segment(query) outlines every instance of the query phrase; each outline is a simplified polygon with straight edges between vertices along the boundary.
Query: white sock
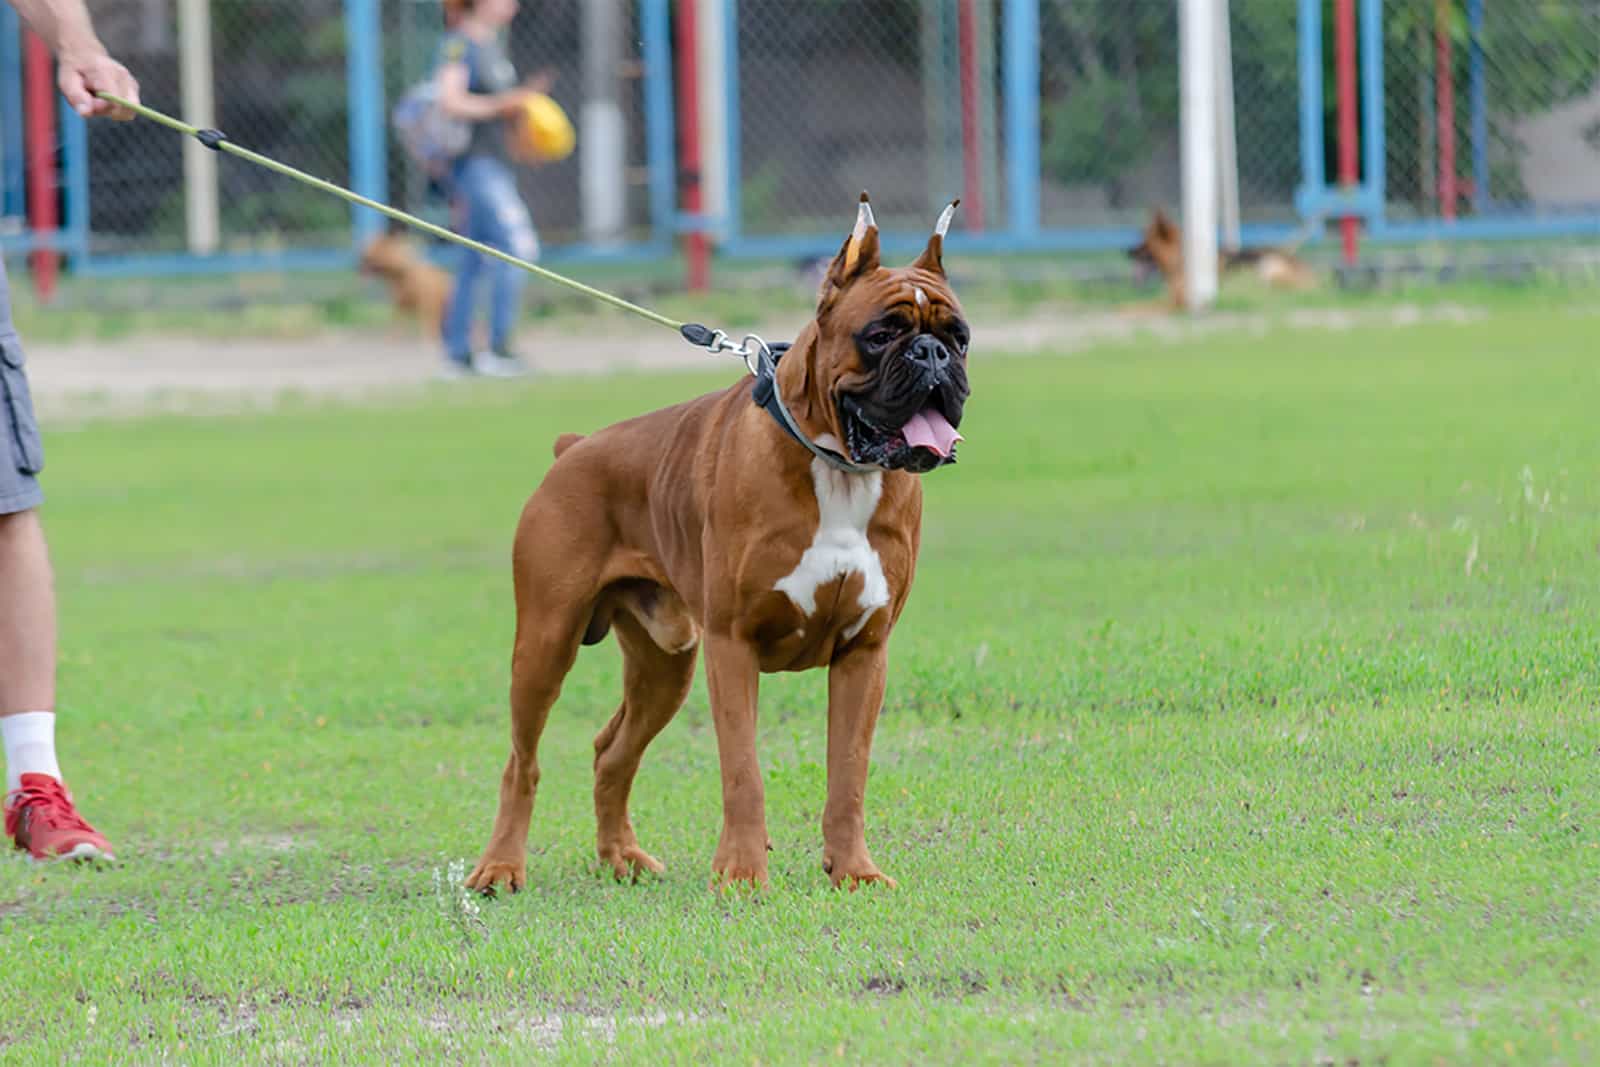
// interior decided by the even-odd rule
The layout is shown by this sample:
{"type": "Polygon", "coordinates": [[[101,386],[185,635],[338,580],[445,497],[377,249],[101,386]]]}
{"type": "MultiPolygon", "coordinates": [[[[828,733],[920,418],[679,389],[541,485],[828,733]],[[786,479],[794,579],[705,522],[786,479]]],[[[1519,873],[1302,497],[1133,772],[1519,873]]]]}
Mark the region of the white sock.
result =
{"type": "Polygon", "coordinates": [[[54,739],[56,715],[52,712],[38,711],[0,717],[0,733],[3,737],[7,771],[6,793],[19,789],[21,776],[26,773],[46,774],[60,781],[61,773],[57,760],[54,739]]]}

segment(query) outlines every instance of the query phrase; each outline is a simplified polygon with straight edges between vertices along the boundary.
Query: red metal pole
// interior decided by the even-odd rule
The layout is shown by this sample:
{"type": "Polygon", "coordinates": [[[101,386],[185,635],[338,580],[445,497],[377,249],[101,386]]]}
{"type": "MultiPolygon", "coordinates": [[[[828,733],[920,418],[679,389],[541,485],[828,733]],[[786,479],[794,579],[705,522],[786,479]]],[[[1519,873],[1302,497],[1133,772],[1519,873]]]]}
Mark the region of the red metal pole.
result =
{"type": "MultiPolygon", "coordinates": [[[[51,57],[47,47],[40,37],[30,31],[25,35],[25,119],[28,217],[36,238],[56,234],[59,228],[58,183],[56,168],[55,90],[51,57]]],[[[31,258],[34,286],[41,301],[48,302],[54,297],[59,267],[59,253],[42,249],[34,252],[31,258]]]]}
{"type": "MultiPolygon", "coordinates": [[[[699,216],[703,213],[702,167],[698,105],[699,99],[697,45],[696,3],[691,0],[681,0],[677,5],[677,37],[676,46],[678,98],[679,161],[684,211],[690,215],[699,216]]],[[[691,292],[704,292],[710,288],[710,243],[703,229],[697,229],[686,237],[687,287],[691,292]]]]}
{"type": "MultiPolygon", "coordinates": [[[[1349,194],[1359,184],[1359,150],[1356,45],[1356,26],[1354,0],[1336,0],[1336,68],[1337,72],[1338,180],[1343,190],[1349,194]]],[[[1353,266],[1358,262],[1359,219],[1347,215],[1341,221],[1343,256],[1346,265],[1353,266]]]]}
{"type": "Polygon", "coordinates": [[[1455,220],[1457,212],[1457,182],[1453,47],[1449,31],[1449,5],[1446,0],[1435,0],[1435,80],[1438,157],[1438,192],[1441,216],[1447,221],[1455,220]]]}
{"type": "Polygon", "coordinates": [[[959,0],[959,63],[963,156],[963,214],[969,230],[980,233],[985,227],[985,206],[981,160],[982,142],[980,124],[977,59],[977,23],[976,0],[959,0]]]}

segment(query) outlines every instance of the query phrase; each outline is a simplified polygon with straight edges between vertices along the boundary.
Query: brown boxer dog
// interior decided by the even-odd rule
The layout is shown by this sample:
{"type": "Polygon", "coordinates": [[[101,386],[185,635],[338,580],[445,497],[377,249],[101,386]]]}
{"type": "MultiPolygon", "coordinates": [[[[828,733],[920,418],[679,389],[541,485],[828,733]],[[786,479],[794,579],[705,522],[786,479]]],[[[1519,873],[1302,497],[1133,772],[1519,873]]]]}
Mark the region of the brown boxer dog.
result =
{"type": "Polygon", "coordinates": [[[594,790],[599,858],[620,878],[663,866],[640,846],[627,813],[630,790],[644,751],[686,699],[702,644],[721,767],[723,819],[711,884],[767,883],[769,842],[757,745],[757,691],[761,673],[828,668],[827,795],[822,821],[823,867],[834,883],[893,882],[875,865],[865,841],[864,804],[871,741],[885,691],[889,635],[909,596],[919,547],[922,494],[919,475],[951,462],[969,389],[966,365],[969,330],[941,263],[952,203],[919,258],[907,269],[881,267],[878,230],[864,194],[855,228],[826,274],[815,315],[766,376],[584,436],[564,435],[555,442],[556,461],[523,510],[512,551],[517,619],[510,690],[512,741],[491,838],[466,885],[483,892],[524,886],[526,841],[539,776],[536,747],[578,649],[615,631],[625,661],[622,705],[595,739],[594,790]]]}

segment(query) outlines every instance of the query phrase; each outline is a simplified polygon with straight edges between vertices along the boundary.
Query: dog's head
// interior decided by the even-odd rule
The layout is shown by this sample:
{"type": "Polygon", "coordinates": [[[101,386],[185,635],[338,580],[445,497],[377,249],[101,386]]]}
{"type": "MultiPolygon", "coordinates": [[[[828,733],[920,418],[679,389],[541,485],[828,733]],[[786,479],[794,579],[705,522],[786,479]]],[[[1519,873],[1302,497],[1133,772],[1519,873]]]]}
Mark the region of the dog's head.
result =
{"type": "Polygon", "coordinates": [[[372,239],[363,250],[359,265],[361,273],[387,279],[393,279],[402,276],[420,261],[420,254],[404,232],[392,229],[372,239]]]}
{"type": "Polygon", "coordinates": [[[947,279],[942,260],[943,244],[955,204],[946,209],[921,255],[907,268],[891,269],[881,266],[879,234],[866,194],[862,195],[855,227],[824,274],[814,326],[816,338],[805,367],[808,414],[854,462],[921,474],[954,461],[959,428],[970,392],[967,371],[969,328],[947,279]]]}
{"type": "Polygon", "coordinates": [[[1140,243],[1127,250],[1126,255],[1145,272],[1153,268],[1168,277],[1182,273],[1182,230],[1159,208],[1153,212],[1150,222],[1144,229],[1140,243]]]}

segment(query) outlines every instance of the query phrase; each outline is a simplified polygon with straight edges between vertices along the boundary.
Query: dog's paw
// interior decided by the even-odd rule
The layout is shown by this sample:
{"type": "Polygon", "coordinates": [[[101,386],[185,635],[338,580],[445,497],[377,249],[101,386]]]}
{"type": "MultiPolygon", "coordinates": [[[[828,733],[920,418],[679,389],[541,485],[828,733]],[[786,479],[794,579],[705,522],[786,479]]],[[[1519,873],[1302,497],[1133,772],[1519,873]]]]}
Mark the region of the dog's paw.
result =
{"type": "Polygon", "coordinates": [[[769,879],[764,866],[760,869],[749,867],[731,866],[725,869],[714,869],[710,882],[710,888],[714,891],[729,891],[738,889],[753,890],[766,890],[769,886],[769,879]]]}
{"type": "Polygon", "coordinates": [[[475,867],[465,882],[466,887],[488,896],[495,896],[502,882],[509,891],[515,893],[526,885],[526,870],[524,861],[503,861],[484,857],[475,867]]]}
{"type": "Polygon", "coordinates": [[[725,845],[719,848],[713,863],[711,886],[713,890],[742,886],[763,889],[769,885],[766,845],[764,834],[761,842],[751,849],[725,845]]]}
{"type": "Polygon", "coordinates": [[[828,875],[834,888],[844,887],[853,892],[863,884],[880,884],[891,890],[897,888],[897,882],[879,870],[870,858],[864,856],[850,861],[838,861],[824,857],[823,868],[828,875]]]}
{"type": "Polygon", "coordinates": [[[646,852],[635,843],[600,849],[600,860],[611,868],[617,881],[633,880],[637,881],[641,873],[648,871],[654,874],[661,874],[665,869],[662,863],[646,852]]]}

